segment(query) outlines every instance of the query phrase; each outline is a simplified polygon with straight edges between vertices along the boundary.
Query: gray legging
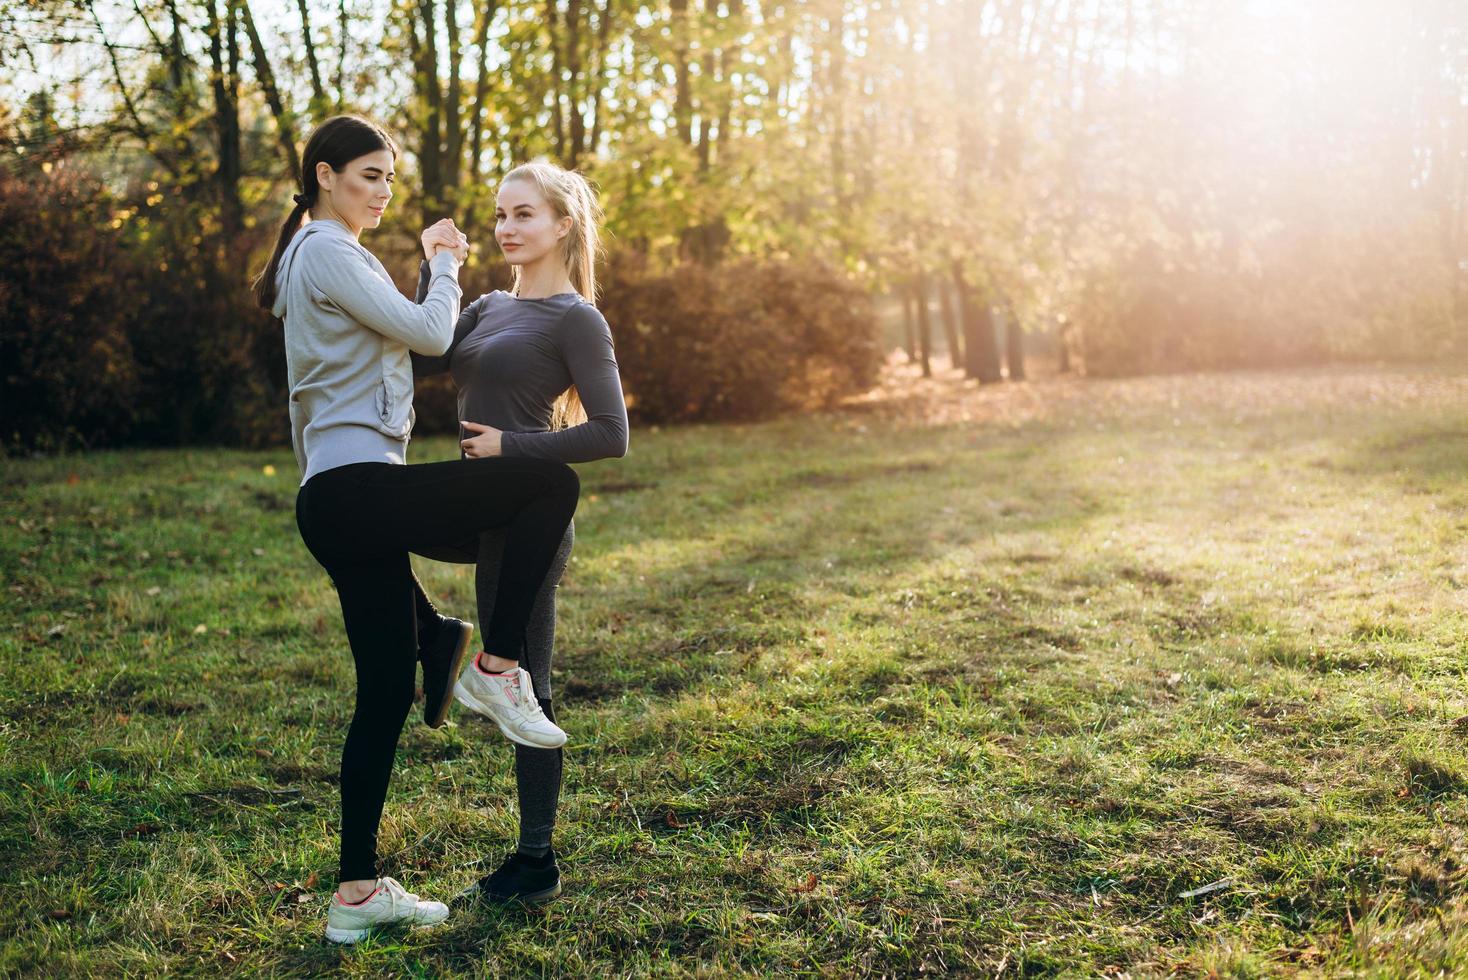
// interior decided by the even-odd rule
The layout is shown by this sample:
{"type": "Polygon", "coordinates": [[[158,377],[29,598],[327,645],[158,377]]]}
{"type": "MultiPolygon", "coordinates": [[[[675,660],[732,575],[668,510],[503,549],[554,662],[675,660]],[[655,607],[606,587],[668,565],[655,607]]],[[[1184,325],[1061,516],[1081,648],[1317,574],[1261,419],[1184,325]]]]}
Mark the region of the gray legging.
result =
{"type": "MultiPolygon", "coordinates": [[[[519,851],[535,857],[543,856],[550,848],[563,774],[563,750],[533,748],[516,744],[516,779],[520,810],[519,851]]],[[[520,665],[530,672],[537,697],[547,717],[554,721],[552,702],[551,669],[556,623],[556,593],[574,545],[574,523],[569,524],[533,605],[525,631],[526,646],[520,665]]],[[[477,564],[476,577],[477,608],[481,623],[489,623],[494,609],[505,532],[494,528],[481,534],[477,543],[467,542],[455,548],[427,549],[419,553],[436,560],[477,564]]],[[[420,590],[420,617],[432,621],[428,613],[432,608],[420,590]]]]}

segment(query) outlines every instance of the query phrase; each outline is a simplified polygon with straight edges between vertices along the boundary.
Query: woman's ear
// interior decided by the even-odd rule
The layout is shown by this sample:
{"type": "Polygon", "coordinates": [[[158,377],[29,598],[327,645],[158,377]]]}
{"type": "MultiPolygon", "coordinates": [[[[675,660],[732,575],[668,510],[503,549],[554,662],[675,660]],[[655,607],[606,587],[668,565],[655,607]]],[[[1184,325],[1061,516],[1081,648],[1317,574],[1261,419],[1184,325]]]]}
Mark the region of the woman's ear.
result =
{"type": "Polygon", "coordinates": [[[319,187],[323,190],[332,191],[332,183],[335,173],[329,163],[323,161],[319,161],[316,166],[316,174],[319,187]]]}
{"type": "Polygon", "coordinates": [[[574,223],[571,217],[567,216],[560,219],[558,223],[557,236],[558,240],[564,239],[569,233],[574,223]]]}

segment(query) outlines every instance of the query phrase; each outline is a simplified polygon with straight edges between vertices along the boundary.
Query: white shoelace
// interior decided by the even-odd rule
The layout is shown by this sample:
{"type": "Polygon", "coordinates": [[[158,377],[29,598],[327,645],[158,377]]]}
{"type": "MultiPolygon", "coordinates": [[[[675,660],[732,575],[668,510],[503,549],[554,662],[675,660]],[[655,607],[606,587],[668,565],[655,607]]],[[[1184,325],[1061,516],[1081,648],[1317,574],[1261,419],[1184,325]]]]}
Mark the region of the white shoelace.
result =
{"type": "Polygon", "coordinates": [[[515,690],[515,696],[510,699],[516,704],[530,721],[544,720],[544,713],[534,693],[533,687],[528,673],[519,668],[513,680],[506,680],[507,686],[512,686],[515,690]]]}
{"type": "Polygon", "coordinates": [[[378,882],[389,897],[390,901],[390,918],[394,920],[398,918],[398,903],[400,899],[415,911],[418,903],[418,896],[405,890],[403,886],[395,879],[391,877],[381,877],[378,882]]]}

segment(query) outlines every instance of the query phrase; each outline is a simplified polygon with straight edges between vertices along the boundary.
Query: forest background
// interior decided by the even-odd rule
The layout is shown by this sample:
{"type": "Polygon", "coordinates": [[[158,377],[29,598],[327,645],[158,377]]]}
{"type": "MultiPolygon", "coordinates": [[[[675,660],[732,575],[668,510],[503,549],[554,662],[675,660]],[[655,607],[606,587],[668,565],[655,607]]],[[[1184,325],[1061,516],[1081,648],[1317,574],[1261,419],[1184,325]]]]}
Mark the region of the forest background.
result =
{"type": "MultiPolygon", "coordinates": [[[[827,405],[872,385],[885,352],[898,345],[927,373],[949,362],[982,384],[1025,378],[1027,352],[1059,371],[1106,374],[1311,364],[1347,360],[1435,361],[1463,354],[1468,298],[1468,10],[1449,0],[1294,0],[507,0],[473,4],[447,0],[0,0],[0,365],[7,451],[127,444],[277,445],[287,434],[281,330],[246,292],[286,212],[301,144],[313,124],[339,111],[374,117],[402,143],[397,201],[368,243],[406,287],[414,279],[417,229],[448,213],[479,247],[464,276],[469,297],[508,279],[492,239],[495,184],[514,163],[541,157],[585,171],[601,187],[610,236],[602,305],[612,323],[634,418],[643,422],[743,419],[827,405]]],[[[446,388],[422,391],[419,422],[431,431],[453,423],[446,388]]]]}

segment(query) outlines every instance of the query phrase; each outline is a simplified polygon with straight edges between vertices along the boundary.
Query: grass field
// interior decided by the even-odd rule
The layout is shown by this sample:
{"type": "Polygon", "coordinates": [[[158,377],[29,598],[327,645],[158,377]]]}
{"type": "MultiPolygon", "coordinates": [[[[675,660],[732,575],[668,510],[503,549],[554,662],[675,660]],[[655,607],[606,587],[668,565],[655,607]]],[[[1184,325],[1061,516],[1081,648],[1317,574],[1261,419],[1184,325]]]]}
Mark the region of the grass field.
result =
{"type": "MultiPolygon", "coordinates": [[[[336,861],[336,772],[353,680],[334,595],[294,531],[295,468],[289,452],[132,452],[4,462],[0,602],[0,973],[703,974],[728,973],[1098,975],[1448,974],[1468,970],[1468,656],[1468,375],[1366,370],[1039,383],[993,391],[903,382],[840,413],[758,426],[636,431],[628,459],[584,467],[576,556],[563,589],[557,711],[571,735],[561,827],[565,896],[543,911],[467,909],[436,931],[387,935],[346,951],[320,939],[336,861]]],[[[385,871],[432,898],[467,887],[513,845],[516,820],[508,743],[461,713],[451,728],[405,732],[382,835],[385,871]]],[[[471,614],[472,571],[422,562],[423,579],[448,611],[471,614]]],[[[419,461],[452,453],[444,441],[414,447],[419,461]]]]}

